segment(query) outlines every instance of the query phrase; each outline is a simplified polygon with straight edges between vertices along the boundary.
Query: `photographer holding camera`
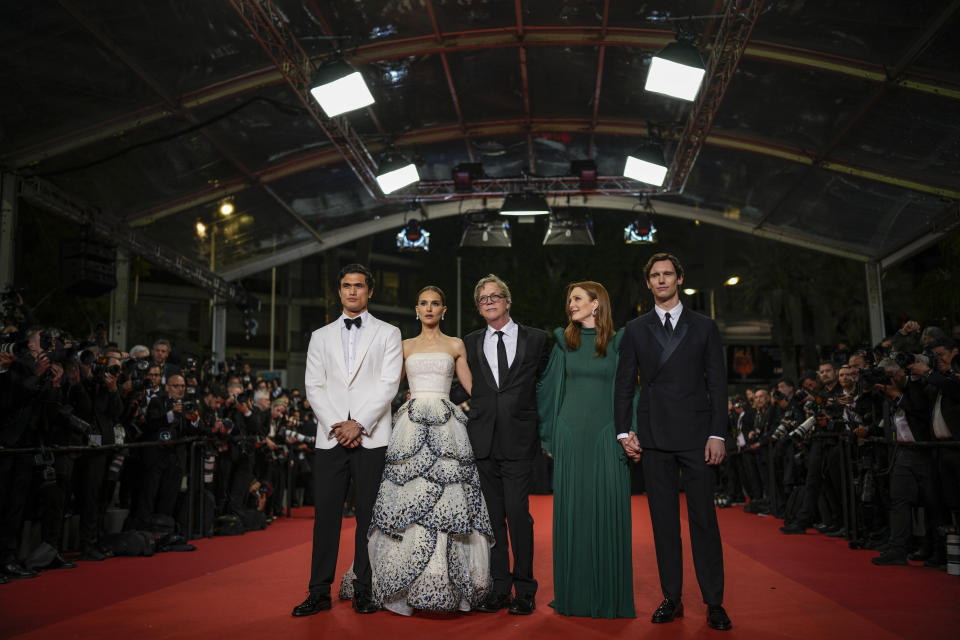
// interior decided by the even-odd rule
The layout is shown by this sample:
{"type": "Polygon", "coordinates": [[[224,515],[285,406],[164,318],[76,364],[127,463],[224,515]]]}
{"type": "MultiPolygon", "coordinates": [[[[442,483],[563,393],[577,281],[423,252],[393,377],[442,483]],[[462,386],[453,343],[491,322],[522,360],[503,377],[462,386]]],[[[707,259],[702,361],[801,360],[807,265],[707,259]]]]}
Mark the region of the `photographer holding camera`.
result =
{"type": "MultiPolygon", "coordinates": [[[[115,444],[117,440],[116,426],[120,420],[124,409],[118,386],[121,369],[121,352],[110,348],[92,367],[79,361],[76,366],[79,378],[67,393],[76,414],[91,425],[81,444],[95,447],[115,444]]],[[[103,490],[107,467],[112,458],[106,452],[94,451],[79,454],[76,459],[74,473],[75,493],[80,519],[79,533],[82,553],[79,559],[87,561],[101,561],[107,557],[98,547],[100,517],[105,508],[103,501],[103,490]]]]}
{"type": "MultiPolygon", "coordinates": [[[[175,446],[144,447],[141,451],[142,474],[139,495],[134,506],[133,520],[136,528],[151,530],[151,521],[155,514],[174,517],[184,467],[183,450],[175,446]]],[[[144,441],[165,442],[196,434],[199,426],[199,413],[196,404],[184,400],[186,386],[183,376],[176,374],[170,376],[164,391],[153,398],[148,406],[143,437],[144,441]]]]}
{"type": "Polygon", "coordinates": [[[912,367],[917,358],[909,354],[899,354],[904,357],[883,359],[878,365],[888,376],[882,388],[885,395],[884,426],[886,437],[899,444],[892,448],[890,466],[890,536],[888,548],[871,561],[877,565],[907,565],[908,544],[911,536],[911,505],[921,504],[925,507],[927,535],[942,522],[942,512],[936,480],[933,453],[931,449],[899,445],[905,443],[929,441],[932,437],[930,400],[923,381],[909,376],[905,367],[912,367]]]}
{"type": "MultiPolygon", "coordinates": [[[[960,440],[960,350],[954,340],[944,338],[930,344],[930,349],[936,360],[929,365],[920,359],[908,366],[910,372],[920,377],[927,383],[934,398],[931,419],[931,425],[934,439],[944,442],[960,440]]],[[[935,450],[936,463],[945,504],[954,526],[960,526],[960,447],[940,447],[935,450]]]]}

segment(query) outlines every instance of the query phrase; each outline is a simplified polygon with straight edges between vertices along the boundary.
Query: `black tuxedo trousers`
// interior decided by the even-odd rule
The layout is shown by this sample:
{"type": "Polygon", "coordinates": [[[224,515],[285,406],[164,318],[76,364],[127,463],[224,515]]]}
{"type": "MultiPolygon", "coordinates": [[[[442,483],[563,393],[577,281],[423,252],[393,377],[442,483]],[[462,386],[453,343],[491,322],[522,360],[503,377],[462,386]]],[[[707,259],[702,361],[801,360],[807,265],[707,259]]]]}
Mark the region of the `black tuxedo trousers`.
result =
{"type": "Polygon", "coordinates": [[[356,529],[354,563],[354,592],[370,592],[372,576],[367,546],[367,535],[384,466],[386,447],[367,449],[361,446],[351,449],[338,445],[330,449],[316,449],[312,463],[313,492],[315,503],[315,514],[311,572],[309,587],[310,593],[326,596],[330,594],[331,585],[334,579],[338,554],[343,510],[351,479],[355,486],[356,529]]]}

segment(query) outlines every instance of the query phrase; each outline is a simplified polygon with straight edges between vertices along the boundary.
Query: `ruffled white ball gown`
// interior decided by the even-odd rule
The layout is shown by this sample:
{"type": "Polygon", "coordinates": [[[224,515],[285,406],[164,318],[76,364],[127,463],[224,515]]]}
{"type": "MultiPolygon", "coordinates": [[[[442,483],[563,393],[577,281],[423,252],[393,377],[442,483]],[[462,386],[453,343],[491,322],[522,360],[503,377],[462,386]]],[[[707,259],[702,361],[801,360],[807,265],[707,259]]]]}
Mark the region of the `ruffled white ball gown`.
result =
{"type": "Polygon", "coordinates": [[[385,608],[408,616],[416,609],[434,611],[468,611],[487,596],[491,583],[489,551],[494,539],[466,429],[467,417],[448,398],[454,370],[454,358],[447,353],[415,353],[404,361],[412,397],[396,412],[391,440],[387,449],[383,477],[374,508],[368,544],[373,577],[373,595],[385,608]]]}

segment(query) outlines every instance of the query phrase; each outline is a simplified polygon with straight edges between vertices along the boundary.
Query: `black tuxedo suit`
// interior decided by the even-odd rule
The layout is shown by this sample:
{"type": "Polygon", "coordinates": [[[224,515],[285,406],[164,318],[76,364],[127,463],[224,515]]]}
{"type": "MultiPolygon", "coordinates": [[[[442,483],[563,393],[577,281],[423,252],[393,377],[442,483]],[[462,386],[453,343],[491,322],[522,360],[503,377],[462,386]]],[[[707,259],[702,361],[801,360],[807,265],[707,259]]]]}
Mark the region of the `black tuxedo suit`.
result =
{"type": "Polygon", "coordinates": [[[464,340],[468,363],[473,379],[469,415],[468,432],[477,463],[482,489],[490,516],[496,543],[491,552],[491,563],[494,596],[506,596],[514,586],[518,597],[533,597],[538,586],[533,577],[533,521],[530,515],[528,495],[533,481],[533,463],[540,450],[536,393],[536,384],[546,367],[549,356],[547,335],[544,331],[519,325],[515,357],[499,389],[483,350],[486,328],[467,335],[464,340]],[[513,551],[514,569],[511,575],[508,551],[508,527],[510,547],[513,551]]]}
{"type": "Polygon", "coordinates": [[[637,412],[637,433],[643,452],[643,470],[652,520],[661,586],[664,596],[679,601],[682,593],[682,561],[679,514],[679,472],[682,467],[696,573],[704,601],[709,605],[721,605],[723,596],[723,572],[722,549],[714,504],[715,472],[704,462],[704,450],[709,436],[725,437],[727,424],[725,363],[719,330],[711,319],[684,308],[671,335],[667,333],[655,310],[628,322],[622,342],[615,389],[615,418],[620,434],[630,431],[632,403],[636,385],[641,384],[637,412]]]}

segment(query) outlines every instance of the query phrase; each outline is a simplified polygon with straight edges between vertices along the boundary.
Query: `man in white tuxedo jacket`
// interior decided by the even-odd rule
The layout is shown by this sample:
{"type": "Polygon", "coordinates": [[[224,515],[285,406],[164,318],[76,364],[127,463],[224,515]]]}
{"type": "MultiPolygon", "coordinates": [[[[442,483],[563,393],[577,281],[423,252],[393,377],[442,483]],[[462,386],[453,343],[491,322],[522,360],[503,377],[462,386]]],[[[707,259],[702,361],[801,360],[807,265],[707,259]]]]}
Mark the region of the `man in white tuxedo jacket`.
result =
{"type": "Polygon", "coordinates": [[[402,369],[402,348],[400,330],[375,318],[368,312],[367,305],[374,288],[373,274],[361,265],[353,264],[342,268],[337,285],[344,312],[338,319],[313,332],[308,350],[305,379],[306,395],[318,421],[313,470],[315,516],[311,573],[308,598],[293,610],[293,616],[311,615],[331,607],[331,587],[336,569],[343,507],[351,478],[355,484],[356,528],[354,567],[355,574],[353,607],[359,613],[372,613],[378,608],[371,596],[371,571],[367,549],[367,533],[383,469],[386,449],[391,433],[391,402],[397,392],[402,369]]]}

